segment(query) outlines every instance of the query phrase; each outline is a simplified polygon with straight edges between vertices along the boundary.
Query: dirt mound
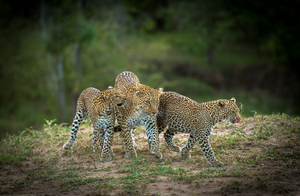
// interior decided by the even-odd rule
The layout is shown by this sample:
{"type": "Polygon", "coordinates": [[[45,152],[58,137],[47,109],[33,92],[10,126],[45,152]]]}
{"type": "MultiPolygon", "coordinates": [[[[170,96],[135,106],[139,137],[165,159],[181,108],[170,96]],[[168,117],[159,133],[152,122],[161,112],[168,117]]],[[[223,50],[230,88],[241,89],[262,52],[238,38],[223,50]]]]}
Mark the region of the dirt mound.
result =
{"type": "MultiPolygon", "coordinates": [[[[238,124],[218,123],[209,139],[217,158],[224,163],[224,167],[214,168],[209,167],[197,143],[191,151],[192,159],[185,161],[181,160],[179,154],[169,150],[163,139],[163,134],[160,135],[160,147],[164,157],[161,161],[149,153],[147,137],[144,128],[138,128],[135,137],[138,147],[137,151],[138,157],[132,160],[124,159],[124,146],[118,145],[115,138],[112,148],[115,154],[112,161],[103,163],[99,161],[100,155],[92,151],[92,131],[90,127],[81,128],[74,146],[71,150],[64,150],[62,146],[69,136],[70,129],[63,126],[49,123],[42,131],[28,130],[21,136],[11,136],[1,141],[0,162],[0,195],[7,195],[250,195],[300,195],[300,185],[299,181],[300,173],[300,148],[299,144],[300,134],[300,118],[291,118],[285,115],[275,115],[271,116],[257,116],[253,118],[244,119],[238,124]]],[[[182,148],[185,144],[189,136],[188,134],[177,134],[174,140],[176,144],[182,148]]]]}

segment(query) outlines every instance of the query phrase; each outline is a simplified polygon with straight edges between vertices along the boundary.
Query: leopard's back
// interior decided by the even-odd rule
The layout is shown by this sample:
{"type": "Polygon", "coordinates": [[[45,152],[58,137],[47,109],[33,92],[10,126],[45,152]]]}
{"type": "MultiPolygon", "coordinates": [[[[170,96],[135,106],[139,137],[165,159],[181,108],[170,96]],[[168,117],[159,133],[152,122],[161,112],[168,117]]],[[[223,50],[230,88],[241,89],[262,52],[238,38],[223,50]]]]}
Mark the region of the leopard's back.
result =
{"type": "Polygon", "coordinates": [[[84,113],[86,114],[91,114],[93,107],[94,101],[101,93],[101,91],[93,87],[88,87],[90,88],[85,89],[80,95],[77,102],[77,112],[80,111],[86,112],[84,113]]]}
{"type": "MultiPolygon", "coordinates": [[[[158,109],[159,111],[157,116],[157,120],[159,125],[164,124],[165,126],[163,127],[169,126],[169,128],[183,132],[188,132],[196,128],[194,127],[198,126],[198,122],[197,118],[194,118],[197,116],[197,112],[201,105],[195,101],[189,98],[174,92],[166,92],[162,93],[159,99],[160,101],[158,109]]],[[[162,131],[164,130],[159,130],[162,131]]]]}
{"type": "Polygon", "coordinates": [[[140,82],[137,76],[132,72],[128,71],[125,71],[121,73],[116,77],[115,84],[115,88],[119,90],[120,91],[125,93],[127,88],[130,86],[132,86],[140,84],[140,82]]]}
{"type": "Polygon", "coordinates": [[[175,130],[183,132],[191,132],[192,130],[199,129],[205,130],[210,129],[218,122],[222,120],[228,119],[235,120],[241,119],[238,108],[235,101],[223,99],[214,101],[206,102],[200,104],[193,100],[189,98],[174,92],[164,92],[160,97],[159,111],[157,116],[158,124],[164,124],[175,130]]]}

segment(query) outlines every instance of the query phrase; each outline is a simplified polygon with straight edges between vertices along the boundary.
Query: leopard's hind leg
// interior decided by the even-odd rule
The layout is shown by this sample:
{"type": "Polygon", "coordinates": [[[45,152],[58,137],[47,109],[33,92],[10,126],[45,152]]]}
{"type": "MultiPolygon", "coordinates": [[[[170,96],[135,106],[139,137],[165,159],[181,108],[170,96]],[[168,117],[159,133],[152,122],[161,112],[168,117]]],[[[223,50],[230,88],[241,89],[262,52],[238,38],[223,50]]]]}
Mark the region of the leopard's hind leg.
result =
{"type": "Polygon", "coordinates": [[[174,144],[173,137],[175,136],[176,132],[177,131],[170,129],[165,123],[164,125],[164,120],[162,119],[160,115],[158,115],[157,118],[157,122],[158,132],[159,134],[163,132],[165,131],[163,130],[167,129],[165,133],[164,133],[164,137],[166,142],[171,150],[176,152],[180,152],[180,148],[174,144]]]}
{"type": "Polygon", "coordinates": [[[173,131],[169,129],[164,133],[164,137],[166,142],[171,150],[176,152],[180,152],[180,148],[177,146],[175,144],[173,140],[174,135],[175,137],[176,132],[173,131]]]}
{"type": "Polygon", "coordinates": [[[189,151],[195,144],[198,138],[192,134],[191,134],[187,143],[182,149],[181,152],[181,159],[188,160],[192,157],[191,156],[189,152],[189,151]]]}
{"type": "Polygon", "coordinates": [[[70,136],[68,140],[64,145],[63,148],[66,149],[71,149],[74,144],[75,140],[76,140],[77,132],[81,123],[83,120],[85,116],[85,112],[82,110],[77,110],[76,114],[73,120],[71,132],[70,136]]]}

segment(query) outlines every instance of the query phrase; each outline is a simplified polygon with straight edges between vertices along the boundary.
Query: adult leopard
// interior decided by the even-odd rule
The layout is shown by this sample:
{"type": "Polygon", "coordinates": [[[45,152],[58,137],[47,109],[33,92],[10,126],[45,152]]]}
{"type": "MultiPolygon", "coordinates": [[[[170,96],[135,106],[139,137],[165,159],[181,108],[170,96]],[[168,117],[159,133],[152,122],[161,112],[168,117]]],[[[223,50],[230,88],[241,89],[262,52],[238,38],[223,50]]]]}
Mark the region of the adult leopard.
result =
{"type": "Polygon", "coordinates": [[[114,155],[111,149],[112,134],[115,120],[115,114],[114,109],[116,105],[121,106],[125,101],[125,97],[110,86],[109,89],[102,92],[95,88],[91,87],[84,90],[79,97],[77,101],[77,105],[76,114],[73,121],[71,133],[68,141],[64,144],[63,149],[71,149],[75,142],[78,129],[82,121],[87,114],[91,120],[92,125],[93,129],[93,140],[92,138],[94,152],[98,146],[102,150],[100,158],[100,161],[108,161],[112,159],[111,156],[114,155]]]}
{"type": "Polygon", "coordinates": [[[241,118],[238,107],[237,107],[235,98],[231,98],[230,100],[222,99],[214,101],[202,103],[200,104],[187,97],[174,92],[164,92],[160,97],[159,111],[157,115],[157,124],[159,133],[162,133],[166,127],[167,131],[164,133],[164,137],[171,150],[177,152],[181,152],[181,159],[190,159],[189,151],[194,145],[198,141],[207,161],[211,165],[209,166],[217,167],[223,164],[215,158],[214,153],[211,147],[208,139],[215,124],[223,120],[228,120],[232,123],[236,123],[240,122],[241,118]],[[177,132],[190,133],[189,139],[186,145],[180,151],[180,148],[174,144],[173,138],[177,132]]]}
{"type": "Polygon", "coordinates": [[[116,113],[118,122],[121,126],[122,136],[124,137],[125,145],[125,158],[131,158],[138,157],[134,148],[134,143],[132,135],[132,129],[138,126],[145,126],[149,144],[150,153],[152,153],[156,158],[161,159],[163,157],[159,149],[159,138],[157,126],[156,121],[156,116],[158,112],[159,97],[162,92],[162,89],[154,89],[146,85],[140,84],[138,77],[134,73],[127,71],[121,73],[116,77],[115,84],[115,89],[121,93],[126,95],[126,102],[121,106],[116,106],[116,113]]]}

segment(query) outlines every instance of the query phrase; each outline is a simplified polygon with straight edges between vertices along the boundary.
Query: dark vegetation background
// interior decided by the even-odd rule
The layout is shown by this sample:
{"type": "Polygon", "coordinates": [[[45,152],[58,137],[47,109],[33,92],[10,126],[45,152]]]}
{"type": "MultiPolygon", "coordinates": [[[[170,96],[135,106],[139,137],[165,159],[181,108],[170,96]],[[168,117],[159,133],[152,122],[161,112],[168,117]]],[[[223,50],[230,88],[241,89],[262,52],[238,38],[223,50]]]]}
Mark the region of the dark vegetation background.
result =
{"type": "Polygon", "coordinates": [[[292,115],[300,115],[299,69],[300,57],[300,2],[295,0],[286,1],[236,0],[205,0],[197,1],[145,0],[141,1],[135,0],[78,0],[28,1],[0,0],[0,78],[1,84],[0,109],[0,136],[4,137],[6,133],[12,134],[31,126],[37,129],[44,123],[44,119],[56,119],[60,123],[71,123],[75,112],[77,98],[84,89],[92,86],[104,91],[110,85],[114,85],[115,77],[121,72],[127,70],[136,73],[142,83],[154,88],[163,87],[165,91],[176,91],[199,102],[210,101],[215,99],[236,97],[238,103],[242,108],[242,116],[252,116],[254,111],[264,114],[283,112],[292,115]]]}

